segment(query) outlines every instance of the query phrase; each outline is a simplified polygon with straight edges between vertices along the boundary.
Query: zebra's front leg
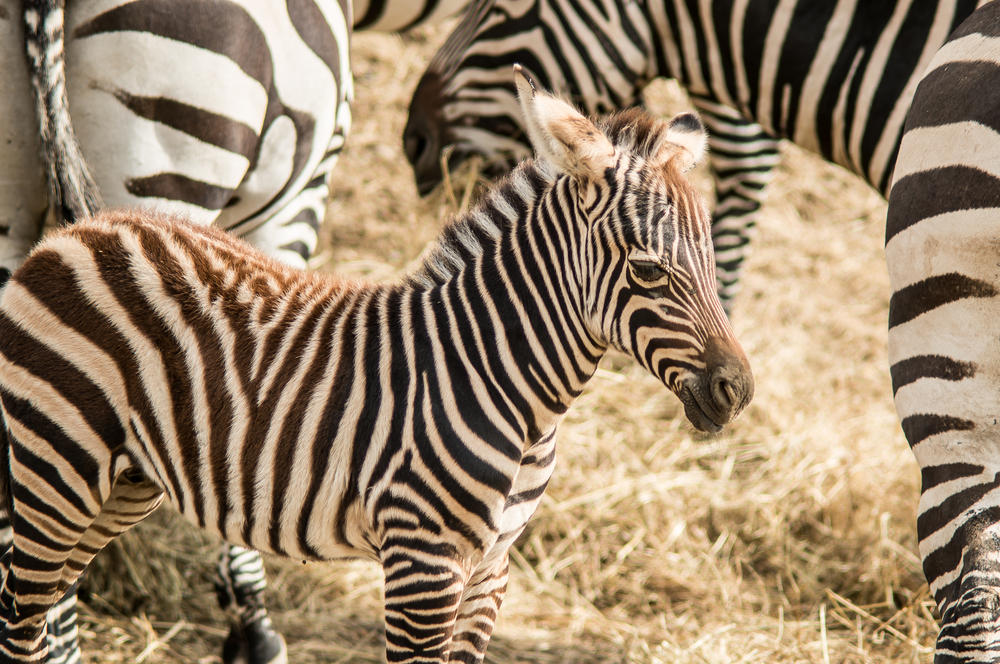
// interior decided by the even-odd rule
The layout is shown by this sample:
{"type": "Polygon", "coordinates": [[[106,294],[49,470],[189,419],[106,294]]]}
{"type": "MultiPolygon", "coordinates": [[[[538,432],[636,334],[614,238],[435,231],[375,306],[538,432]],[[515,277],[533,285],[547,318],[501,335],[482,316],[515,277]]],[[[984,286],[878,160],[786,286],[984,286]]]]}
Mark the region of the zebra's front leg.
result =
{"type": "Polygon", "coordinates": [[[225,664],[286,664],[288,660],[286,643],[283,638],[274,628],[264,602],[266,579],[261,555],[257,551],[233,545],[225,545],[220,554],[215,584],[220,606],[230,615],[231,624],[230,631],[224,643],[222,659],[225,664]]]}
{"type": "MultiPolygon", "coordinates": [[[[890,306],[889,352],[896,405],[904,432],[920,467],[922,484],[917,527],[923,569],[942,617],[935,663],[1000,662],[1000,428],[996,412],[1000,403],[1000,372],[996,334],[1000,311],[1000,277],[993,275],[995,258],[976,261],[975,242],[941,236],[941,242],[948,242],[952,255],[945,258],[932,241],[910,244],[904,260],[890,262],[895,290],[890,306]],[[948,272],[926,276],[917,274],[940,257],[948,272]],[[952,266],[963,266],[965,274],[950,272],[952,266]],[[955,250],[963,245],[969,252],[955,250]]],[[[887,247],[887,254],[896,259],[900,240],[894,239],[887,247]]]]}
{"type": "Polygon", "coordinates": [[[773,177],[773,169],[779,164],[778,141],[757,124],[743,118],[738,111],[705,98],[692,96],[692,100],[709,132],[708,143],[711,156],[710,161],[716,189],[716,205],[713,215],[712,230],[719,294],[726,313],[731,313],[734,299],[740,288],[739,282],[744,261],[749,253],[749,245],[755,233],[758,212],[766,197],[766,187],[773,177]]]}
{"type": "Polygon", "coordinates": [[[460,662],[464,664],[477,664],[483,661],[486,649],[492,635],[499,610],[506,592],[509,574],[509,561],[506,551],[501,557],[491,564],[483,565],[472,575],[463,595],[459,609],[448,662],[460,662]]]}
{"type": "Polygon", "coordinates": [[[385,580],[385,601],[386,656],[388,664],[445,664],[448,660],[458,612],[468,577],[460,556],[450,544],[421,541],[417,536],[395,541],[389,541],[382,547],[381,557],[385,580]]]}

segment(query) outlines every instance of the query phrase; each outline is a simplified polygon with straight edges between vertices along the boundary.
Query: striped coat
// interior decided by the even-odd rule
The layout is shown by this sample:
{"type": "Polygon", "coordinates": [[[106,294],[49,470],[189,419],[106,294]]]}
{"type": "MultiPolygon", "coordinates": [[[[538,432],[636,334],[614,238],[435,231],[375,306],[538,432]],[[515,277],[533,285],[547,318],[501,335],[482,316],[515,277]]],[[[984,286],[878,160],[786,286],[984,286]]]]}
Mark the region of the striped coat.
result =
{"type": "Polygon", "coordinates": [[[42,242],[9,284],[0,303],[0,402],[8,426],[7,485],[15,516],[12,562],[0,596],[0,650],[12,661],[37,661],[44,656],[45,613],[104,544],[166,500],[194,523],[235,543],[304,560],[363,555],[379,561],[385,572],[387,658],[392,662],[480,661],[506,586],[507,550],[537,505],[553,468],[556,427],[610,346],[631,354],[680,398],[690,421],[700,429],[718,430],[744,408],[753,394],[749,366],[715,294],[706,208],[682,175],[703,152],[704,129],[691,114],[660,122],[634,112],[595,126],[563,102],[537,91],[522,77],[521,99],[542,159],[523,166],[470,213],[449,225],[422,267],[395,284],[362,284],[291,270],[222,232],[133,212],[110,214],[68,228],[42,242]]]}

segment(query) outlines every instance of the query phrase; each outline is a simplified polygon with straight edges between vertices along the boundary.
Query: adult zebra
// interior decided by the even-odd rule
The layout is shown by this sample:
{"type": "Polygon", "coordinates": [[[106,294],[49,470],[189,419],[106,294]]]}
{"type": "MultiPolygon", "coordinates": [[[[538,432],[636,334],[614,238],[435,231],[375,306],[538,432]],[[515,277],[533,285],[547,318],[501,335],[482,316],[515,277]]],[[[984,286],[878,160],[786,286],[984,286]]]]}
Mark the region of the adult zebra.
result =
{"type": "Polygon", "coordinates": [[[408,30],[418,25],[433,23],[454,14],[468,3],[468,0],[353,0],[354,30],[372,30],[392,32],[408,30]]]}
{"type": "Polygon", "coordinates": [[[690,113],[665,122],[632,110],[595,126],[563,101],[536,90],[522,75],[518,91],[539,161],[522,165],[471,212],[449,225],[422,267],[396,284],[354,284],[285,267],[223,232],[141,213],[104,214],[69,227],[42,242],[13,277],[0,302],[0,409],[7,424],[1,491],[14,513],[14,549],[0,598],[0,651],[7,662],[36,662],[45,656],[45,613],[101,547],[167,500],[198,525],[239,544],[301,559],[323,560],[364,554],[384,568],[387,657],[390,662],[481,662],[506,585],[508,549],[536,507],[553,469],[556,427],[610,346],[630,354],[680,398],[693,425],[716,431],[747,406],[753,386],[748,363],[717,297],[707,208],[683,175],[704,152],[704,128],[690,113]]]}
{"type": "Polygon", "coordinates": [[[820,3],[806,0],[644,0],[477,0],[431,62],[413,97],[403,142],[421,192],[429,192],[441,179],[441,153],[450,149],[449,166],[454,167],[472,153],[501,168],[525,150],[525,139],[516,115],[512,89],[502,74],[511,62],[521,62],[546,85],[564,93],[591,114],[638,104],[645,84],[657,77],[676,78],[687,91],[709,129],[710,152],[718,199],[713,225],[720,291],[727,308],[731,306],[757,214],[778,158],[776,137],[785,137],[860,175],[885,196],[905,113],[922,69],[953,28],[974,10],[977,0],[938,0],[929,2],[840,0],[820,3]]]}
{"type": "MultiPolygon", "coordinates": [[[[77,0],[64,17],[62,0],[26,0],[22,18],[0,8],[0,61],[19,64],[27,50],[36,107],[30,108],[28,71],[18,65],[0,68],[0,131],[4,140],[0,174],[0,288],[37,239],[49,204],[63,222],[97,209],[97,181],[109,206],[150,205],[228,228],[285,262],[303,266],[314,246],[328,191],[328,178],[348,128],[351,84],[348,50],[352,9],[346,2],[301,0],[282,5],[256,1],[167,2],[152,0],[102,2],[77,0]],[[50,194],[47,198],[43,164],[49,172],[50,194]],[[64,33],[69,62],[63,68],[64,33]],[[74,126],[70,121],[68,96],[72,97],[74,126]]],[[[217,588],[221,604],[234,612],[233,626],[223,651],[226,663],[243,657],[252,664],[282,660],[284,647],[263,609],[264,568],[257,553],[228,547],[220,559],[217,588]]],[[[465,0],[357,1],[359,26],[385,30],[402,28],[455,11],[465,0]]],[[[52,616],[52,663],[79,661],[74,592],[52,616]]]]}
{"type": "MultiPolygon", "coordinates": [[[[283,261],[302,266],[314,248],[328,190],[327,181],[350,124],[351,81],[348,50],[352,21],[356,29],[402,30],[457,12],[468,0],[354,0],[353,6],[346,0],[295,0],[284,4],[251,0],[75,0],[66,13],[66,83],[73,108],[72,119],[83,150],[75,150],[73,141],[58,145],[43,160],[27,72],[23,67],[23,16],[0,7],[0,61],[9,65],[0,69],[0,145],[0,287],[39,237],[48,205],[44,172],[49,162],[75,170],[84,155],[107,204],[115,206],[152,206],[234,231],[283,261]]],[[[25,0],[23,10],[36,12],[62,44],[62,0],[25,0]]],[[[63,120],[53,126],[57,132],[69,125],[63,120]]]]}
{"type": "MultiPolygon", "coordinates": [[[[23,41],[36,108],[27,113],[16,106],[30,102],[31,96],[6,95],[6,104],[20,116],[10,131],[18,133],[7,157],[28,176],[41,174],[30,167],[40,155],[48,175],[49,199],[44,194],[46,180],[3,189],[5,210],[14,213],[0,248],[5,267],[18,264],[38,237],[47,204],[65,223],[95,211],[100,193],[111,206],[147,205],[182,213],[199,223],[218,225],[242,236],[282,261],[303,266],[314,246],[328,191],[327,179],[349,127],[352,80],[349,65],[351,9],[347,2],[289,2],[287,8],[256,0],[214,2],[147,0],[72,3],[65,14],[63,0],[24,0],[23,41]],[[177,75],[177,61],[203,76],[177,75]],[[39,130],[18,132],[35,116],[39,130]],[[71,122],[68,97],[74,100],[71,122]]],[[[264,570],[258,553],[228,546],[220,557],[216,586],[221,606],[231,615],[231,629],[223,647],[224,661],[275,664],[286,661],[284,640],[273,628],[263,604],[264,570]]],[[[50,616],[52,663],[80,661],[74,588],[50,616]]],[[[20,36],[20,23],[12,20],[7,32],[20,36]]]]}
{"type": "Polygon", "coordinates": [[[1000,203],[1000,1],[994,0],[965,21],[933,58],[916,91],[907,119],[891,188],[886,231],[886,255],[893,292],[889,315],[889,351],[895,403],[907,438],[921,469],[922,485],[917,528],[924,571],[942,618],[935,663],[1000,662],[1000,428],[996,411],[1000,402],[1000,203]]]}

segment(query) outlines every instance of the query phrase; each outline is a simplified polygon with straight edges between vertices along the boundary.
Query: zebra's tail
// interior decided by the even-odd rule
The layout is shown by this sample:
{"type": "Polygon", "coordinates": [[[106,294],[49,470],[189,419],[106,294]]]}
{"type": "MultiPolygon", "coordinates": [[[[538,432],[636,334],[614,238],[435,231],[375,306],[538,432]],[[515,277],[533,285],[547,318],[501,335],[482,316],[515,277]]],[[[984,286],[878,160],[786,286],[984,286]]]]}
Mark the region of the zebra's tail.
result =
{"type": "Polygon", "coordinates": [[[51,206],[60,216],[60,222],[69,223],[94,213],[102,206],[99,191],[85,161],[70,118],[66,86],[64,20],[65,0],[23,0],[24,44],[34,96],[42,147],[42,157],[46,167],[51,206]]]}

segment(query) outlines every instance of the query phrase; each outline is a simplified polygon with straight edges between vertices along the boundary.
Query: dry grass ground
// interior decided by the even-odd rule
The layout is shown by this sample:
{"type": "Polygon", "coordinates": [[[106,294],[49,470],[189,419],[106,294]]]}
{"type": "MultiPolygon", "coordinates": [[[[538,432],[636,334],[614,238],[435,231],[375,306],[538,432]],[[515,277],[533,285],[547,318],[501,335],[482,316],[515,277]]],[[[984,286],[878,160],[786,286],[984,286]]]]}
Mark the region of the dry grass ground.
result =
{"type": "MultiPolygon", "coordinates": [[[[935,630],[929,600],[915,551],[916,466],[903,439],[892,407],[885,349],[888,284],[881,249],[885,203],[855,178],[795,149],[790,150],[773,186],[733,321],[757,375],[756,399],[746,413],[720,436],[699,435],[685,422],[676,399],[626,357],[610,356],[561,429],[559,466],[541,507],[514,551],[511,585],[487,660],[497,663],[929,662],[935,630]]],[[[410,91],[430,54],[446,33],[437,28],[408,37],[361,35],[355,41],[357,88],[354,130],[338,170],[318,267],[381,279],[396,274],[416,259],[454,206],[443,194],[427,202],[417,198],[399,142],[410,91]]],[[[82,626],[90,662],[216,662],[223,629],[208,582],[216,545],[177,520],[158,517],[159,526],[138,528],[93,572],[82,626]]],[[[269,560],[272,610],[296,664],[381,661],[380,572],[369,563],[319,565],[269,560]]],[[[675,89],[661,84],[652,96],[654,108],[664,112],[684,106],[675,89]]]]}

